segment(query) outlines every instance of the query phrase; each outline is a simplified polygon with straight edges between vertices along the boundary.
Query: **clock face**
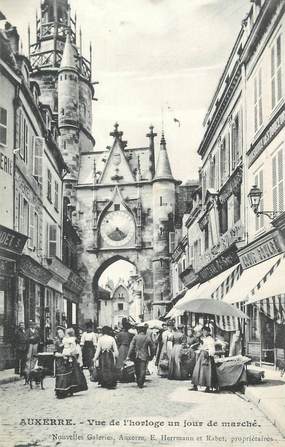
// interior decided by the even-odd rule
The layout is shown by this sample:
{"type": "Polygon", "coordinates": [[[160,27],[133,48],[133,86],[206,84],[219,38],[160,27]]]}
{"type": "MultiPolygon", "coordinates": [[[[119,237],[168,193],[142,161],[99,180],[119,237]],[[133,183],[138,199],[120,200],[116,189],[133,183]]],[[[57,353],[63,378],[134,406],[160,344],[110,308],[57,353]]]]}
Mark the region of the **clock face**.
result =
{"type": "Polygon", "coordinates": [[[101,225],[100,229],[103,240],[110,245],[115,246],[122,246],[129,242],[133,236],[135,229],[134,222],[131,216],[127,213],[123,211],[113,211],[104,216],[101,225]]]}

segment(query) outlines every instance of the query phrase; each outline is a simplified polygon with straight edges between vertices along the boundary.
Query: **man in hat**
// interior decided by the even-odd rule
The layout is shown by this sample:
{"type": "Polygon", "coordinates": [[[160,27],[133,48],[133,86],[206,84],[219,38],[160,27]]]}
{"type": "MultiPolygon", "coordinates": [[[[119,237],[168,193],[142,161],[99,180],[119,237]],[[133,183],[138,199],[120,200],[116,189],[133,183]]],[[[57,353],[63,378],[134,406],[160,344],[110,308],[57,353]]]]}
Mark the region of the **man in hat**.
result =
{"type": "Polygon", "coordinates": [[[30,363],[37,354],[38,350],[38,346],[40,339],[39,333],[35,322],[31,320],[30,320],[28,329],[26,332],[27,340],[28,344],[27,361],[28,362],[30,363]]]}
{"type": "Polygon", "coordinates": [[[16,354],[15,352],[16,357],[15,374],[20,374],[21,377],[22,375],[23,377],[26,360],[28,345],[28,339],[25,331],[25,327],[24,322],[20,322],[15,332],[14,342],[15,348],[16,354]]]}
{"type": "Polygon", "coordinates": [[[147,365],[148,361],[152,359],[154,355],[154,347],[152,341],[148,335],[146,334],[147,330],[147,326],[142,323],[142,324],[137,325],[138,334],[134,336],[132,340],[129,348],[128,355],[127,359],[133,359],[135,364],[135,368],[136,380],[139,388],[143,387],[145,380],[147,365]]]}

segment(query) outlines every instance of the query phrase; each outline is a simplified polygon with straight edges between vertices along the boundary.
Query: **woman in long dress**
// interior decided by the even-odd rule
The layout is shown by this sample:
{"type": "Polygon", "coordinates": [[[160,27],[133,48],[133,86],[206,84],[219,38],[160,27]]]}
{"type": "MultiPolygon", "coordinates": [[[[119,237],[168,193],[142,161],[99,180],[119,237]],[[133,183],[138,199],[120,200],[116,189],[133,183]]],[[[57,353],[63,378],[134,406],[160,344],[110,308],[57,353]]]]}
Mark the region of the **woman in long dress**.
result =
{"type": "Polygon", "coordinates": [[[130,376],[125,373],[122,369],[125,361],[127,357],[128,352],[131,341],[134,335],[129,332],[130,325],[128,321],[122,320],[122,330],[117,334],[116,339],[118,350],[118,357],[116,366],[118,379],[122,382],[131,382],[135,380],[135,375],[130,376]]]}
{"type": "Polygon", "coordinates": [[[57,334],[57,339],[55,345],[56,350],[55,354],[56,360],[56,372],[55,393],[57,398],[64,398],[72,395],[77,392],[83,391],[88,389],[85,377],[77,361],[78,353],[74,331],[72,328],[67,329],[65,336],[62,329],[58,327],[57,334]]]}
{"type": "Polygon", "coordinates": [[[205,325],[202,329],[202,333],[200,349],[199,355],[195,365],[192,377],[192,382],[193,386],[191,390],[198,390],[198,386],[206,387],[204,392],[210,392],[212,388],[217,388],[217,379],[216,368],[214,360],[215,348],[215,342],[214,338],[210,334],[210,328],[205,325]]]}
{"type": "Polygon", "coordinates": [[[112,329],[105,325],[102,329],[102,336],[98,340],[98,342],[94,359],[95,366],[99,365],[99,373],[98,382],[102,387],[110,389],[115,388],[117,383],[117,379],[116,360],[118,357],[118,351],[115,339],[112,335],[112,329]]]}
{"type": "Polygon", "coordinates": [[[173,337],[173,325],[170,321],[167,325],[167,329],[162,332],[161,337],[161,344],[162,344],[161,348],[157,357],[156,363],[158,368],[158,374],[162,377],[167,377],[168,375],[169,361],[172,349],[173,337]]]}
{"type": "Polygon", "coordinates": [[[94,355],[96,350],[97,342],[98,338],[96,333],[92,331],[92,323],[87,323],[86,326],[86,330],[82,335],[80,343],[82,350],[83,367],[85,367],[89,369],[92,367],[94,355]]]}
{"type": "Polygon", "coordinates": [[[172,340],[173,346],[170,355],[169,362],[168,379],[181,380],[181,351],[183,339],[184,339],[183,326],[179,326],[178,329],[173,331],[172,340]]]}

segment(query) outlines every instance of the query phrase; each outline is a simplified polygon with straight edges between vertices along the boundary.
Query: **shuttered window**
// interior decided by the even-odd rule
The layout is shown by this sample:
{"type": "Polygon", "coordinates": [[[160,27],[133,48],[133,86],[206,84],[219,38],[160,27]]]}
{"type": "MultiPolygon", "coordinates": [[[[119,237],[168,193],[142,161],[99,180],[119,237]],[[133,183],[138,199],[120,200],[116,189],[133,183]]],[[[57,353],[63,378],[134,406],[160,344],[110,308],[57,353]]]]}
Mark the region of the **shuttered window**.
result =
{"type": "Polygon", "coordinates": [[[7,144],[7,110],[1,107],[0,108],[0,144],[6,146],[7,144]]]}
{"type": "Polygon", "coordinates": [[[272,158],[272,183],[273,205],[273,211],[282,211],[284,208],[284,152],[283,147],[276,152],[272,158]]]}
{"type": "Polygon", "coordinates": [[[34,234],[34,207],[31,203],[30,205],[29,210],[29,244],[28,242],[29,247],[33,249],[35,247],[34,234]]]}
{"type": "Polygon", "coordinates": [[[52,201],[52,175],[50,170],[48,168],[47,170],[47,198],[51,204],[52,201]]]}
{"type": "Polygon", "coordinates": [[[257,132],[257,131],[261,126],[263,122],[263,115],[262,94],[262,71],[260,67],[254,79],[254,131],[257,132]]]}
{"type": "Polygon", "coordinates": [[[35,138],[34,136],[34,149],[33,154],[34,152],[33,163],[33,175],[38,182],[42,184],[42,166],[43,160],[44,142],[44,138],[36,136],[35,138]]]}
{"type": "Polygon", "coordinates": [[[274,43],[271,48],[271,96],[272,110],[282,97],[282,35],[280,34],[276,39],[274,43]]]}
{"type": "MultiPolygon", "coordinates": [[[[261,169],[255,176],[255,185],[259,187],[263,193],[264,191],[264,184],[263,169],[261,169]]],[[[256,231],[258,231],[264,227],[264,215],[260,215],[255,217],[255,227],[256,231]]],[[[259,211],[264,211],[264,201],[263,196],[262,194],[259,207],[259,211]]]]}
{"type": "Polygon", "coordinates": [[[57,181],[55,181],[54,184],[54,207],[56,211],[58,211],[59,203],[59,185],[57,181]]]}
{"type": "Polygon", "coordinates": [[[174,251],[175,247],[175,232],[169,232],[169,252],[171,255],[174,251]]]}
{"type": "Polygon", "coordinates": [[[55,224],[51,224],[50,226],[49,224],[49,257],[52,257],[56,256],[57,252],[57,227],[55,224]]]}

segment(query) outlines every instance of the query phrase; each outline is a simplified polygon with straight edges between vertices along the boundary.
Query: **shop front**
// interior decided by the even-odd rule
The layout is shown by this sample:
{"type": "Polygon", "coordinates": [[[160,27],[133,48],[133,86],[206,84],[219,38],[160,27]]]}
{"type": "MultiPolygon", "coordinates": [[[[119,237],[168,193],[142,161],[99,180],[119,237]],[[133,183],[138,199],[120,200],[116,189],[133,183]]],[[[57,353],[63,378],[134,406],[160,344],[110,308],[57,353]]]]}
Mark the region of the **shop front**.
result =
{"type": "MultiPolygon", "coordinates": [[[[78,327],[80,322],[79,315],[79,310],[80,296],[83,290],[85,282],[79,275],[71,271],[69,276],[66,282],[63,286],[63,312],[62,316],[63,324],[67,327],[78,327]]],[[[94,318],[94,316],[90,316],[90,320],[94,318]]]]}
{"type": "Polygon", "coordinates": [[[24,321],[25,327],[28,327],[30,320],[35,321],[40,330],[42,350],[45,342],[46,309],[45,300],[45,289],[52,276],[52,273],[27,255],[22,255],[19,261],[18,268],[18,294],[16,318],[17,318],[17,324],[24,321]]]}
{"type": "Polygon", "coordinates": [[[273,229],[261,237],[249,244],[238,252],[240,263],[243,270],[240,278],[234,286],[226,296],[226,301],[232,304],[235,304],[245,310],[249,318],[245,328],[245,351],[247,355],[261,363],[277,364],[281,360],[285,360],[284,353],[284,347],[285,334],[284,330],[285,316],[285,263],[284,254],[285,248],[284,239],[281,232],[277,229],[273,229]]]}
{"type": "Polygon", "coordinates": [[[18,256],[20,256],[24,247],[27,237],[10,229],[0,225],[0,370],[13,367],[14,358],[13,349],[13,337],[15,332],[16,322],[15,316],[16,306],[16,264],[18,256]]]}

